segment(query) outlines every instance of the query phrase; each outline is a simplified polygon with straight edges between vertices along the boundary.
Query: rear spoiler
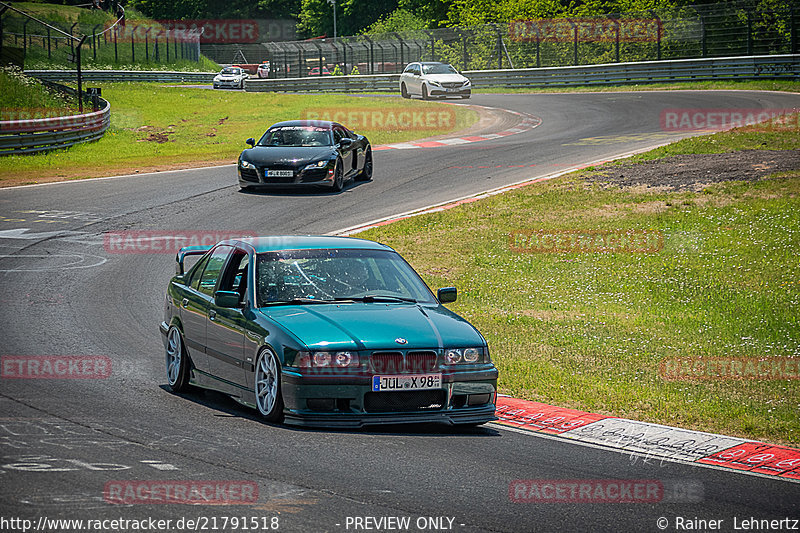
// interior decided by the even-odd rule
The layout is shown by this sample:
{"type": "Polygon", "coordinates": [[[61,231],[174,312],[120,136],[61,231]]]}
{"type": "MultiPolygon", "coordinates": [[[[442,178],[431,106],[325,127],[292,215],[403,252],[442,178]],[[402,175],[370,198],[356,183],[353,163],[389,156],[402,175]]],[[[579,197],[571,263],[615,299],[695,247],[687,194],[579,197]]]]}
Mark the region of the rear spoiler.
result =
{"type": "Polygon", "coordinates": [[[182,247],[178,252],[176,256],[176,272],[179,276],[184,274],[184,260],[187,256],[198,255],[203,255],[214,246],[212,245],[202,245],[200,246],[190,246],[182,247]]]}

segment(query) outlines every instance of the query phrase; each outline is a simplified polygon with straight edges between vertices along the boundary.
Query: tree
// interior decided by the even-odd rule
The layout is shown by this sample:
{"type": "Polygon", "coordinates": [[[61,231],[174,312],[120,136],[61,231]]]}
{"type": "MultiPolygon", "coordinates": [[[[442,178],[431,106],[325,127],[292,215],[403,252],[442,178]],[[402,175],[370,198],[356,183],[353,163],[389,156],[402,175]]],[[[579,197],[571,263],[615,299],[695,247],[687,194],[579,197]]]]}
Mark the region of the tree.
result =
{"type": "MultiPolygon", "coordinates": [[[[354,35],[374,23],[381,17],[397,9],[399,0],[337,0],[337,35],[354,35]]],[[[325,0],[302,0],[299,16],[298,31],[308,37],[333,36],[333,7],[325,0]]]]}

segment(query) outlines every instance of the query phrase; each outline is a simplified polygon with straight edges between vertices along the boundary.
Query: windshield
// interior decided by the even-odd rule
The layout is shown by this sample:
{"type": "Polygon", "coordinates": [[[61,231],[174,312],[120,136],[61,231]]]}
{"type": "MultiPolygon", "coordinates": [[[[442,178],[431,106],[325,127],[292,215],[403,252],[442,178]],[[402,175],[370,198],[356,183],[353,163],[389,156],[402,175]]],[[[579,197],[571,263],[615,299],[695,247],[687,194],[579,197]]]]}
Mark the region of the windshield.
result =
{"type": "Polygon", "coordinates": [[[228,75],[240,75],[241,73],[241,69],[237,68],[227,67],[228,68],[224,68],[221,72],[221,74],[228,75]]]}
{"type": "Polygon", "coordinates": [[[456,74],[458,73],[455,68],[448,64],[433,64],[429,65],[422,65],[423,74],[456,74]]]}
{"type": "Polygon", "coordinates": [[[257,305],[261,306],[301,299],[310,304],[315,300],[335,300],[362,299],[380,301],[413,301],[429,303],[435,302],[432,293],[413,269],[396,252],[377,250],[347,249],[322,249],[318,250],[293,250],[258,254],[256,274],[257,305]]]}
{"type": "Polygon", "coordinates": [[[270,128],[258,142],[258,146],[282,146],[286,147],[293,146],[331,146],[332,142],[329,129],[324,127],[314,126],[283,126],[279,127],[270,128]]]}

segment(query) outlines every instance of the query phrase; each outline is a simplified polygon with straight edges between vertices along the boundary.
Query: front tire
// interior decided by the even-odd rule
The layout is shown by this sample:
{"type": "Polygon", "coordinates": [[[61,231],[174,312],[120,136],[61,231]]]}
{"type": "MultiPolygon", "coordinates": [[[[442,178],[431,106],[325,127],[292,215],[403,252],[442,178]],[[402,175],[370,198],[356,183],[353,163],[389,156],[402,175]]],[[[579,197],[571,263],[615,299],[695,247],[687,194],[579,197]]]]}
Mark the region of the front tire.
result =
{"type": "Polygon", "coordinates": [[[284,406],[282,398],[280,377],[281,371],[280,365],[275,354],[270,349],[263,349],[259,355],[256,364],[254,379],[254,388],[256,404],[260,414],[269,422],[281,422],[283,418],[283,410],[284,406]]]}
{"type": "Polygon", "coordinates": [[[373,167],[372,152],[370,147],[365,156],[364,165],[362,170],[356,177],[356,181],[368,181],[372,179],[373,167]]]}
{"type": "Polygon", "coordinates": [[[405,84],[401,84],[401,97],[407,99],[410,97],[405,84]]]}
{"type": "Polygon", "coordinates": [[[168,384],[174,392],[185,392],[190,389],[189,382],[189,374],[190,360],[184,348],[182,335],[180,330],[177,326],[173,325],[169,329],[167,335],[166,360],[166,365],[168,384]]]}
{"type": "Polygon", "coordinates": [[[423,84],[422,88],[422,92],[421,95],[423,100],[428,100],[429,98],[428,92],[427,90],[427,86],[423,84]]]}
{"type": "Polygon", "coordinates": [[[335,165],[334,174],[334,178],[332,186],[332,190],[335,192],[339,192],[343,190],[344,186],[344,175],[341,160],[337,160],[335,165]]]}

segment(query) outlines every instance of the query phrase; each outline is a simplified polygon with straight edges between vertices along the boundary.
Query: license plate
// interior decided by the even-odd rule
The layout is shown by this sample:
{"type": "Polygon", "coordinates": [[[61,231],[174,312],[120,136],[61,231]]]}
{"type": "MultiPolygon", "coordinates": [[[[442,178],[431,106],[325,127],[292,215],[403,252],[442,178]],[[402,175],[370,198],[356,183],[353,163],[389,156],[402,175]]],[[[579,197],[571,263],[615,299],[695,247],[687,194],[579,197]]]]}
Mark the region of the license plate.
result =
{"type": "Polygon", "coordinates": [[[457,92],[460,90],[457,88],[446,88],[446,91],[449,92],[457,92]]]}
{"type": "Polygon", "coordinates": [[[420,375],[377,375],[373,376],[372,387],[372,391],[376,392],[387,391],[409,391],[439,389],[441,388],[442,374],[422,374],[420,375]]]}
{"type": "Polygon", "coordinates": [[[293,177],[293,171],[291,170],[267,170],[267,177],[293,177]]]}

